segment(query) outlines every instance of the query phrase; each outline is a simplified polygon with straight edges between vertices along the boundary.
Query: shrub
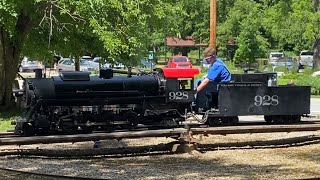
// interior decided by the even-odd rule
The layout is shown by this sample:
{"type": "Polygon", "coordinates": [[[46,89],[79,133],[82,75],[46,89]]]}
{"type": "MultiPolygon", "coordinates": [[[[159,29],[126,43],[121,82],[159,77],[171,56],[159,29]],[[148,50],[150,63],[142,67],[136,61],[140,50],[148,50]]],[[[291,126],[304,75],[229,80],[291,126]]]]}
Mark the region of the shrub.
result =
{"type": "Polygon", "coordinates": [[[278,84],[280,85],[284,85],[288,84],[291,80],[294,81],[295,85],[307,86],[311,86],[311,94],[314,95],[320,95],[320,77],[314,77],[310,76],[310,72],[305,70],[303,74],[291,73],[289,73],[283,76],[278,78],[278,84]]]}

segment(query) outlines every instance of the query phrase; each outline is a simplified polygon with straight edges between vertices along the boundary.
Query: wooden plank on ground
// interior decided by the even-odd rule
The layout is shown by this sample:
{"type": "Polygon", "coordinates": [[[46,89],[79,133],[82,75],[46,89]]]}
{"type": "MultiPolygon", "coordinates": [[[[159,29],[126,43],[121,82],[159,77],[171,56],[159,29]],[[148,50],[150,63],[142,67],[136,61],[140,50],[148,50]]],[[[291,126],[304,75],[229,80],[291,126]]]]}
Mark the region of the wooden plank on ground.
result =
{"type": "Polygon", "coordinates": [[[59,143],[72,142],[76,142],[93,141],[111,139],[133,138],[156,137],[165,137],[180,136],[181,133],[186,133],[187,131],[186,129],[182,128],[178,128],[174,129],[153,130],[139,131],[120,132],[106,133],[98,133],[88,134],[66,135],[59,135],[43,136],[21,137],[0,138],[0,146],[3,145],[18,145],[39,144],[59,143]]]}

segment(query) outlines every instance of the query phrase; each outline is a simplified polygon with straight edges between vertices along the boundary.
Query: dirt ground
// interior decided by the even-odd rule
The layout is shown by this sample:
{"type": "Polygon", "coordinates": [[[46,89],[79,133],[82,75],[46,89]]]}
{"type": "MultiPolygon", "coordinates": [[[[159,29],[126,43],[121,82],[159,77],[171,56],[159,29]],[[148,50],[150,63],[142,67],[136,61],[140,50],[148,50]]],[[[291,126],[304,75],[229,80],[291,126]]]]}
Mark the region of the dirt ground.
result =
{"type": "MultiPolygon", "coordinates": [[[[148,156],[113,158],[75,159],[47,159],[37,158],[35,159],[11,157],[4,157],[0,158],[0,167],[4,167],[34,172],[55,174],[73,176],[90,177],[108,179],[292,179],[320,177],[320,144],[318,140],[310,143],[300,144],[292,144],[288,147],[284,147],[276,145],[261,146],[253,148],[251,146],[235,147],[228,150],[222,150],[218,148],[202,152],[194,151],[196,152],[181,154],[168,154],[148,156]]],[[[239,135],[215,136],[203,137],[202,144],[223,144],[245,142],[251,143],[258,141],[263,141],[268,142],[273,140],[286,139],[305,136],[320,136],[320,132],[297,132],[295,133],[251,134],[239,135]]],[[[118,141],[114,140],[102,141],[102,148],[117,147],[123,148],[127,147],[152,145],[172,142],[173,140],[169,138],[144,138],[118,141]]],[[[47,145],[9,146],[5,147],[1,147],[2,150],[11,148],[16,149],[32,148],[45,149],[83,149],[92,150],[93,142],[71,144],[70,143],[47,145]]]]}

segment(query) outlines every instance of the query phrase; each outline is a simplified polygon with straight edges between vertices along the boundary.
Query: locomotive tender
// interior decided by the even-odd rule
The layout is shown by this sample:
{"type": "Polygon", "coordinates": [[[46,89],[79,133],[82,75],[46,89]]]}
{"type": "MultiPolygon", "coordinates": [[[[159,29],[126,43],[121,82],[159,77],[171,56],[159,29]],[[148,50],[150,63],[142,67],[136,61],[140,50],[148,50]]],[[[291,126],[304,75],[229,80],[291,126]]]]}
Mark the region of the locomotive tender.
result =
{"type": "Polygon", "coordinates": [[[272,86],[266,86],[271,79],[276,82],[275,74],[266,73],[252,74],[234,74],[231,83],[219,85],[218,92],[214,92],[208,87],[196,95],[194,84],[194,76],[199,73],[199,69],[189,68],[162,68],[147,75],[127,76],[113,76],[112,69],[101,69],[99,76],[92,76],[87,72],[61,72],[59,76],[48,78],[31,78],[25,80],[24,95],[26,110],[24,114],[16,120],[15,133],[25,136],[62,133],[73,134],[80,130],[87,132],[100,129],[110,131],[116,128],[134,129],[139,124],[166,127],[175,127],[188,118],[192,117],[203,123],[213,126],[223,124],[238,124],[238,116],[245,115],[265,115],[265,120],[270,123],[299,122],[302,115],[310,113],[310,86],[277,86],[274,82],[272,86]],[[195,114],[203,115],[201,120],[195,114]]]}
{"type": "Polygon", "coordinates": [[[295,123],[300,121],[302,116],[310,113],[310,102],[311,86],[305,86],[285,85],[277,86],[277,73],[255,73],[251,74],[232,74],[231,82],[227,84],[220,84],[217,92],[212,92],[209,90],[215,87],[208,87],[201,92],[199,92],[196,101],[196,108],[202,110],[205,119],[203,121],[212,126],[223,124],[229,124],[233,125],[238,123],[238,116],[255,115],[264,115],[264,118],[267,123],[295,123]]]}

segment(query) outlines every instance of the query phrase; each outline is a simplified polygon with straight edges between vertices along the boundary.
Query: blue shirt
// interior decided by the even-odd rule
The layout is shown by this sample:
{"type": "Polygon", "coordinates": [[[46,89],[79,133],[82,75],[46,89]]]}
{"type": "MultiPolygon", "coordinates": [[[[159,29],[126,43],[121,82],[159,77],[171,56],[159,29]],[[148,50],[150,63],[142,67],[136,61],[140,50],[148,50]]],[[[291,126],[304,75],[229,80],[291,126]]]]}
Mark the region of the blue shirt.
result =
{"type": "Polygon", "coordinates": [[[230,82],[231,78],[231,75],[223,61],[219,58],[216,59],[216,60],[209,69],[207,77],[210,81],[216,82],[218,83],[223,82],[221,83],[226,83],[230,82]]]}

